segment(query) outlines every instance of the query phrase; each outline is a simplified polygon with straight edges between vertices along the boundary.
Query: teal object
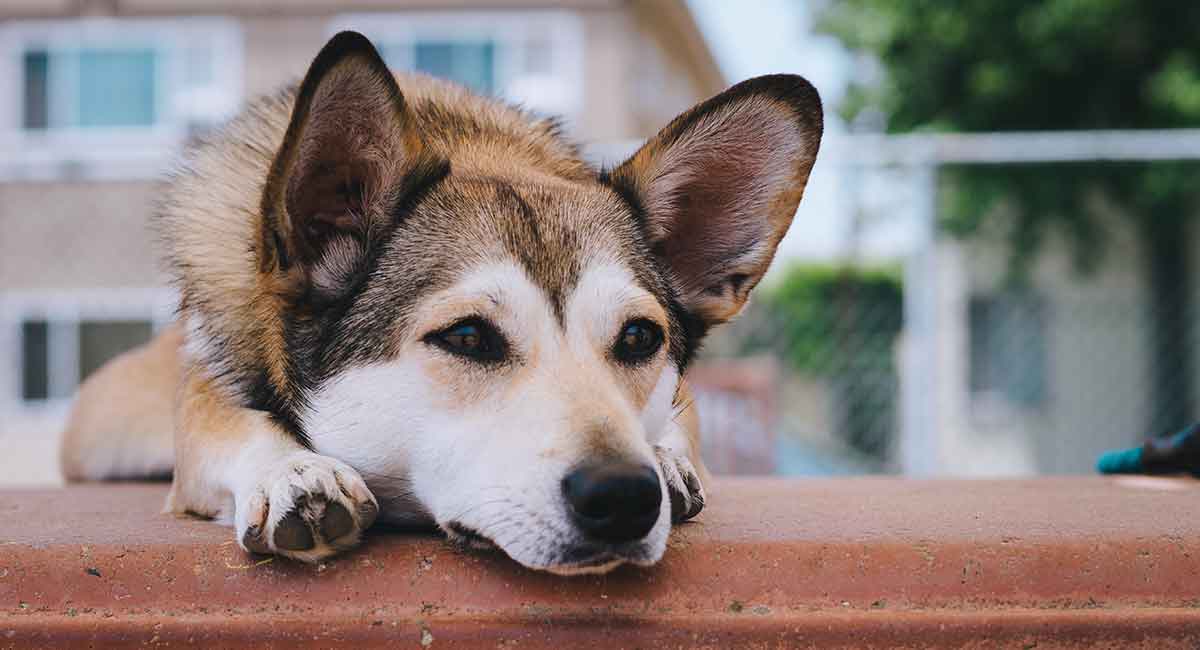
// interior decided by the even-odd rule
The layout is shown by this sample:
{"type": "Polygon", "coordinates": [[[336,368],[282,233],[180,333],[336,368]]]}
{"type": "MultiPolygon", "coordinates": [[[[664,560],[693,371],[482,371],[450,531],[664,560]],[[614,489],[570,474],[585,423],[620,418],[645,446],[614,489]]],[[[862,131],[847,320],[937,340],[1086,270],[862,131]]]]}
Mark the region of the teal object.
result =
{"type": "Polygon", "coordinates": [[[1097,470],[1102,474],[1135,474],[1143,472],[1142,460],[1143,448],[1136,448],[1107,452],[1101,455],[1097,462],[1097,470]]]}
{"type": "Polygon", "coordinates": [[[1196,423],[1174,434],[1150,439],[1140,447],[1107,452],[1101,455],[1097,462],[1097,470],[1103,474],[1178,474],[1185,473],[1200,477],[1200,423],[1196,423]]]}

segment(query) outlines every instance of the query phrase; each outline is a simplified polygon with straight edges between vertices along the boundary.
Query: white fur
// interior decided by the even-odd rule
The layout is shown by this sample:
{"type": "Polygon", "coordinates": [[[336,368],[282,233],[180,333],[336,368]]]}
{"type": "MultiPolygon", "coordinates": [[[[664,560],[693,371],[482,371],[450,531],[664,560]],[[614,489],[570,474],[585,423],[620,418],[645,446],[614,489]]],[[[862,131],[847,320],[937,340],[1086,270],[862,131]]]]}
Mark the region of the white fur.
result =
{"type": "Polygon", "coordinates": [[[647,434],[650,443],[658,445],[666,432],[675,412],[674,400],[679,384],[679,375],[677,367],[673,365],[667,365],[663,370],[641,416],[642,425],[647,434]]]}
{"type": "Polygon", "coordinates": [[[352,369],[331,380],[312,396],[312,408],[304,424],[317,452],[341,459],[360,471],[380,502],[384,519],[407,521],[427,515],[442,527],[463,526],[481,534],[523,565],[563,573],[603,572],[622,562],[652,564],[663,555],[670,526],[670,502],[663,479],[663,505],[658,521],[646,538],[614,547],[587,541],[571,523],[559,485],[570,468],[589,459],[596,436],[630,460],[658,467],[653,444],[668,421],[678,375],[666,360],[666,351],[644,369],[644,383],[656,386],[640,411],[629,387],[628,370],[616,368],[607,352],[627,318],[644,317],[664,321],[665,315],[652,296],[636,285],[630,272],[606,260],[597,260],[586,269],[564,308],[564,326],[560,326],[545,295],[515,263],[501,263],[477,268],[451,288],[425,298],[415,307],[416,325],[392,362],[352,369]],[[458,360],[422,341],[423,336],[468,315],[484,315],[499,327],[519,359],[505,368],[484,370],[458,360]],[[459,377],[459,394],[446,395],[445,376],[459,377]]]}
{"type": "Polygon", "coordinates": [[[206,362],[219,357],[216,346],[204,329],[203,320],[199,313],[194,312],[188,315],[185,325],[185,337],[184,352],[187,357],[194,361],[206,362]]]}

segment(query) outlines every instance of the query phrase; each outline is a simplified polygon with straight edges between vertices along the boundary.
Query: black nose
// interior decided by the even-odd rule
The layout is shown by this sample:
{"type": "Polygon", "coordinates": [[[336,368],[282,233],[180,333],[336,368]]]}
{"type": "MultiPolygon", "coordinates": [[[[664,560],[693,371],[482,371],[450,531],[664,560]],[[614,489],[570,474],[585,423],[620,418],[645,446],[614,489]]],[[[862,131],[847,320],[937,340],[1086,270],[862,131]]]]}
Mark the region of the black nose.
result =
{"type": "Polygon", "coordinates": [[[574,521],[587,535],[609,542],[624,542],[642,538],[650,531],[659,517],[662,498],[661,489],[656,472],[650,466],[612,462],[608,463],[582,466],[573,470],[563,479],[562,488],[574,521]]]}

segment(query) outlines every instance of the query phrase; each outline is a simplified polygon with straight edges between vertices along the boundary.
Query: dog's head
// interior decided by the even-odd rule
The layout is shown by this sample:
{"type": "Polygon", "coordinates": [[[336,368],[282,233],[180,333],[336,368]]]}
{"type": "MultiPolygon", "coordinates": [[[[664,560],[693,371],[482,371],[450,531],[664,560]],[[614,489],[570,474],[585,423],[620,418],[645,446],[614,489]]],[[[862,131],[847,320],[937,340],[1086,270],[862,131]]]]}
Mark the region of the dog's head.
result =
{"type": "Polygon", "coordinates": [[[264,188],[260,270],[287,293],[288,372],[303,383],[304,404],[297,425],[315,450],[341,459],[360,470],[381,501],[384,517],[427,516],[452,535],[493,543],[525,566],[561,572],[601,570],[622,562],[653,563],[664,553],[671,509],[652,447],[671,424],[681,374],[708,329],[736,314],[766,270],[794,214],[815,157],[821,132],[821,106],[809,83],[796,76],[768,76],[739,84],[678,117],[623,164],[606,173],[558,173],[554,165],[529,165],[527,153],[543,144],[488,130],[488,115],[475,124],[406,97],[366,38],[342,33],[320,53],[301,86],[288,130],[264,188]]]}

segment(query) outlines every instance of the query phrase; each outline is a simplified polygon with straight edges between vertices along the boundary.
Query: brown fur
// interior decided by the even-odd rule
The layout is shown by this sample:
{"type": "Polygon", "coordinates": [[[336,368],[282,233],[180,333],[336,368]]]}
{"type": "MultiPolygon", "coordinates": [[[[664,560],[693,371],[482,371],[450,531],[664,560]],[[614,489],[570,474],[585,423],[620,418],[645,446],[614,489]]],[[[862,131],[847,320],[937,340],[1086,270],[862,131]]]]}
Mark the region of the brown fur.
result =
{"type": "MultiPolygon", "coordinates": [[[[159,430],[174,419],[175,479],[168,506],[171,511],[224,516],[244,458],[302,458],[311,455],[302,417],[311,391],[343,370],[390,359],[438,326],[438,313],[459,314],[451,301],[414,313],[419,297],[437,294],[471,269],[497,263],[516,264],[547,298],[561,326],[565,301],[586,268],[609,263],[627,271],[648,297],[636,315],[660,322],[669,352],[641,368],[590,358],[562,377],[559,388],[587,402],[567,418],[596,450],[620,451],[641,429],[627,403],[643,408],[667,359],[682,373],[708,328],[735,315],[765,271],[794,214],[816,154],[821,129],[820,102],[810,85],[795,76],[762,77],[735,87],[681,116],[609,175],[587,166],[553,123],[423,76],[392,76],[364,37],[342,33],[321,51],[303,83],[251,104],[236,120],[186,154],[165,194],[158,226],[181,294],[181,324],[146,348],[116,361],[83,390],[63,456],[68,477],[113,475],[82,470],[97,447],[132,448],[149,442],[121,431],[159,430]],[[162,380],[127,409],[104,407],[149,372],[162,380]],[[621,379],[615,384],[594,380],[614,371],[621,379]],[[166,414],[179,386],[173,419],[166,414]],[[150,424],[129,428],[140,417],[150,424]]],[[[356,511],[364,528],[376,516],[374,498],[360,482],[344,487],[350,468],[320,466],[311,475],[343,486],[297,507],[310,521],[271,515],[261,493],[240,513],[246,549],[268,548],[268,524],[279,540],[294,540],[307,524],[318,535],[325,501],[356,511]]],[[[692,516],[703,506],[697,422],[686,383],[679,384],[674,425],[683,431],[686,458],[661,457],[677,519],[692,516]],[[675,502],[679,492],[692,492],[692,501],[675,502]]],[[[476,389],[475,370],[439,362],[424,369],[460,400],[476,389]]],[[[315,551],[290,554],[311,561],[357,541],[355,533],[315,551]]]]}

